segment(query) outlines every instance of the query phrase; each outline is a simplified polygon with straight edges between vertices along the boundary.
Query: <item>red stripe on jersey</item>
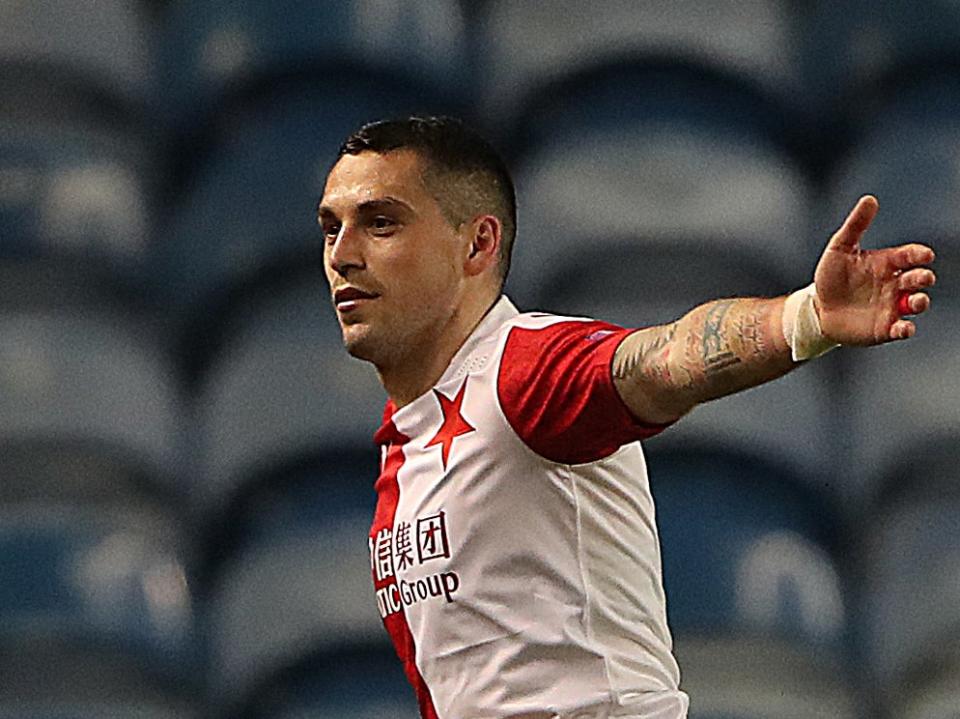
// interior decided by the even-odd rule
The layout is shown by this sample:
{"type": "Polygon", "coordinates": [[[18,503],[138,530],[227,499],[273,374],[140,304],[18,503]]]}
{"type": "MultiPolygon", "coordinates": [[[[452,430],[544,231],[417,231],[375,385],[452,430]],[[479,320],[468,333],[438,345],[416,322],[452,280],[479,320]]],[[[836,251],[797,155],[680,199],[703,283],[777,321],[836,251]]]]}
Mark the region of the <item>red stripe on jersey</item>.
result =
{"type": "Polygon", "coordinates": [[[668,426],[643,423],[633,417],[614,386],[611,367],[614,354],[621,341],[633,331],[602,322],[567,321],[549,325],[540,329],[515,328],[511,330],[502,356],[498,379],[498,397],[505,416],[514,430],[527,446],[549,460],[566,464],[577,464],[596,461],[610,455],[624,444],[655,435],[668,426]]]}
{"type": "MultiPolygon", "coordinates": [[[[392,547],[389,559],[390,570],[389,575],[378,579],[377,558],[374,554],[377,544],[377,537],[385,530],[392,532],[399,499],[398,473],[404,462],[403,444],[410,439],[399,432],[388,416],[392,413],[389,406],[387,422],[377,433],[376,440],[388,446],[380,475],[375,484],[378,500],[370,533],[374,587],[378,594],[383,590],[399,598],[396,577],[392,569],[392,547]]],[[[405,611],[401,608],[386,615],[382,620],[403,665],[405,673],[415,691],[422,719],[438,719],[428,687],[416,666],[416,654],[414,640],[405,616],[405,611]]]]}

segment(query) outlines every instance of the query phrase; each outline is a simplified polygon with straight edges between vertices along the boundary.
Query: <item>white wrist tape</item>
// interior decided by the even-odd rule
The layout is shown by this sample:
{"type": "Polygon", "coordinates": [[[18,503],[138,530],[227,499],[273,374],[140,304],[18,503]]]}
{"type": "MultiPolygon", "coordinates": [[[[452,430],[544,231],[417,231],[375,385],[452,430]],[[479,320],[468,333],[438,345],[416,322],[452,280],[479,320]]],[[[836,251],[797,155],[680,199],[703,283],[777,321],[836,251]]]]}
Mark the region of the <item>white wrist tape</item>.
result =
{"type": "Polygon", "coordinates": [[[792,352],[792,359],[798,362],[818,357],[840,345],[829,340],[823,336],[814,304],[815,284],[810,285],[794,292],[787,297],[784,307],[782,321],[783,334],[792,352]]]}

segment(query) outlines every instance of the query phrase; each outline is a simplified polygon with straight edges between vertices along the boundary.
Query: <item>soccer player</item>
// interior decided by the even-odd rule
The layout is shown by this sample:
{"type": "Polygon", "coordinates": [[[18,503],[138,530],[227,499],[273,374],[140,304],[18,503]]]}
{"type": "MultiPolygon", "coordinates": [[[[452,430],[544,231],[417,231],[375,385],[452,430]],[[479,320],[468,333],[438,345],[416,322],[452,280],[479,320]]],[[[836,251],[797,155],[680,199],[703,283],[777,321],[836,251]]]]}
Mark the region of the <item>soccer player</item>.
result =
{"type": "Polygon", "coordinates": [[[928,310],[934,252],[920,243],[864,252],[858,244],[879,208],[875,198],[863,196],[824,249],[811,285],[784,297],[727,299],[705,303],[670,324],[630,330],[595,320],[519,312],[502,292],[516,227],[514,188],[502,161],[484,139],[451,118],[417,117],[365,125],[345,141],[327,178],[318,216],[324,238],[325,270],[347,352],[374,365],[390,398],[376,440],[382,451],[377,504],[369,539],[376,603],[426,719],[560,719],[612,717],[679,719],[688,713],[666,619],[658,535],[640,440],[662,431],[698,404],[774,379],[837,345],[873,345],[914,336],[915,322],[902,318],[928,310]]]}

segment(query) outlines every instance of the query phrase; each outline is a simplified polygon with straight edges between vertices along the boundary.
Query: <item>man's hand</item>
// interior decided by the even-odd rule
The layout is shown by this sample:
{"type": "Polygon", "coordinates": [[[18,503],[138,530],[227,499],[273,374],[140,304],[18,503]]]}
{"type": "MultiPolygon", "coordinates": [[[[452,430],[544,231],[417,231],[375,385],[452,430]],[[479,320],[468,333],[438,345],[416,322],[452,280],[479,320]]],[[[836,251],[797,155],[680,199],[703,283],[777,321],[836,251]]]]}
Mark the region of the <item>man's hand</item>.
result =
{"type": "Polygon", "coordinates": [[[831,238],[817,266],[815,273],[816,297],[815,303],[823,335],[834,342],[850,345],[871,345],[912,337],[916,332],[916,325],[910,320],[902,319],[898,307],[899,298],[905,294],[909,314],[920,314],[930,307],[930,298],[923,290],[936,282],[935,272],[923,266],[934,261],[934,252],[930,247],[915,243],[876,250],[860,249],[860,240],[878,211],[878,203],[875,197],[868,195],[860,199],[841,227],[831,238]]]}
{"type": "MultiPolygon", "coordinates": [[[[627,336],[618,346],[612,365],[616,389],[636,419],[661,424],[677,419],[697,404],[773,380],[798,367],[784,334],[783,313],[787,298],[727,298],[699,305],[674,323],[641,329],[627,336]]],[[[879,209],[875,197],[864,196],[831,239],[815,270],[815,304],[822,334],[832,342],[851,345],[871,345],[909,337],[916,333],[916,325],[899,314],[919,314],[927,310],[931,300],[923,290],[935,284],[935,273],[922,266],[934,260],[933,250],[919,243],[865,252],[858,243],[879,209]],[[903,295],[907,307],[897,308],[903,295]]]]}

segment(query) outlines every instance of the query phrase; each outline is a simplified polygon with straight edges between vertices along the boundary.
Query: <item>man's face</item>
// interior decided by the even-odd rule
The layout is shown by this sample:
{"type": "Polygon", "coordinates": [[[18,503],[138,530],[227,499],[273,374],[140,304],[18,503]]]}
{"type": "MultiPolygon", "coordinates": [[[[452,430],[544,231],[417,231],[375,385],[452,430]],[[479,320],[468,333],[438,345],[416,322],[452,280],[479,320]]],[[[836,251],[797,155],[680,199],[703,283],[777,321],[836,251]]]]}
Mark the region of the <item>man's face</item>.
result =
{"type": "Polygon", "coordinates": [[[419,347],[428,347],[448,325],[457,308],[461,293],[466,240],[445,218],[436,199],[428,192],[421,178],[421,159],[415,152],[402,150],[381,154],[370,152],[343,156],[329,173],[318,215],[324,238],[324,264],[345,346],[351,354],[382,367],[399,360],[419,347]]]}

